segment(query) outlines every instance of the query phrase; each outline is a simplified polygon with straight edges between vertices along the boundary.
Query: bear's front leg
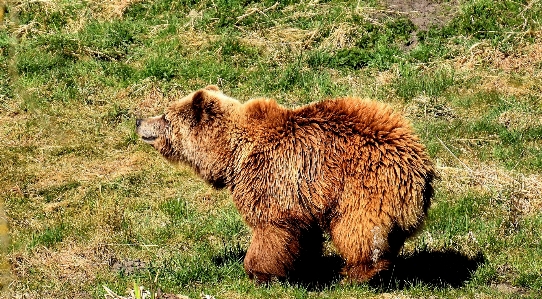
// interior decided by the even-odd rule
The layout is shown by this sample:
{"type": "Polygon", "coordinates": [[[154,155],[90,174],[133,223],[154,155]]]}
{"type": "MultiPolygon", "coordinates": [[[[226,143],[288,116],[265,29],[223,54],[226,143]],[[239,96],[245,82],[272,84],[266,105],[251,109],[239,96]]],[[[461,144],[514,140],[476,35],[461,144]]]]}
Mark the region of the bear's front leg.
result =
{"type": "Polygon", "coordinates": [[[259,283],[265,283],[269,282],[274,278],[282,280],[288,277],[291,272],[295,270],[294,267],[295,260],[299,258],[299,242],[296,236],[287,229],[269,225],[264,227],[257,227],[253,229],[253,235],[252,240],[244,260],[244,267],[246,272],[249,277],[259,283]]]}
{"type": "Polygon", "coordinates": [[[270,225],[260,226],[253,229],[253,235],[251,243],[244,260],[244,268],[249,277],[260,283],[265,283],[269,282],[274,278],[281,280],[296,280],[305,278],[308,272],[312,272],[310,269],[322,254],[322,235],[320,230],[309,227],[303,229],[300,224],[296,227],[289,227],[270,225]]]}

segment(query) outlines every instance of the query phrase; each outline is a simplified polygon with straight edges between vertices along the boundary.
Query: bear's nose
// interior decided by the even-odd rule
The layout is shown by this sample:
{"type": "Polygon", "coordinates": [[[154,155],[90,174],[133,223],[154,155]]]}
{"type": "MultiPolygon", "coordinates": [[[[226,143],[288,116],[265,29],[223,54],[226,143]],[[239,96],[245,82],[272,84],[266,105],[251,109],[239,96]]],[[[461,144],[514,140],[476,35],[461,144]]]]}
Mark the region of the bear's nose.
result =
{"type": "Polygon", "coordinates": [[[136,127],[139,127],[141,125],[142,119],[136,119],[136,127]]]}

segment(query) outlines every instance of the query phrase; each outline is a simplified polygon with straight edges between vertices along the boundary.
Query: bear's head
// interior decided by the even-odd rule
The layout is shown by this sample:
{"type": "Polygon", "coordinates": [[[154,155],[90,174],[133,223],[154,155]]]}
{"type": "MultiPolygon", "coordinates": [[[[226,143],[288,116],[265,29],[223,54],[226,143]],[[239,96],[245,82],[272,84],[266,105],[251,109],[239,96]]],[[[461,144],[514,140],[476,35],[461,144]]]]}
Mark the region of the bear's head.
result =
{"type": "Polygon", "coordinates": [[[152,146],[171,162],[188,164],[204,179],[219,189],[226,185],[228,177],[228,168],[233,155],[232,135],[234,131],[236,116],[240,103],[236,100],[226,96],[215,86],[207,86],[206,88],[198,90],[171,104],[163,115],[136,120],[136,130],[141,139],[152,146]]]}

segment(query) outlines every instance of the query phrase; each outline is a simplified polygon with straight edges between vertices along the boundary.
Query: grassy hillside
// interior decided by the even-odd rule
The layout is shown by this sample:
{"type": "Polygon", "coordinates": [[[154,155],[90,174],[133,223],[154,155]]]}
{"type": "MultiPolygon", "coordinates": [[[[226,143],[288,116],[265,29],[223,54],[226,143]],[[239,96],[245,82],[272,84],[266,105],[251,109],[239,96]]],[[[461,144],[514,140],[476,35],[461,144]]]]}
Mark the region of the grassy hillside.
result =
{"type": "MultiPolygon", "coordinates": [[[[105,298],[105,286],[122,297],[136,284],[168,294],[181,294],[195,299],[205,294],[221,298],[537,298],[542,290],[542,2],[537,0],[307,1],[280,1],[62,0],[7,0],[0,21],[0,261],[2,298],[105,298]],[[208,84],[218,84],[225,93],[244,101],[256,97],[271,97],[290,108],[326,98],[346,95],[373,99],[391,104],[410,119],[434,159],[440,176],[425,228],[405,244],[395,268],[367,284],[353,285],[333,280],[314,286],[275,283],[267,287],[255,286],[243,272],[242,259],[251,236],[226,192],[213,190],[186,168],[169,165],[134,134],[135,118],[161,113],[168,102],[208,84]]],[[[325,245],[331,261],[322,270],[335,271],[332,246],[325,245]]]]}

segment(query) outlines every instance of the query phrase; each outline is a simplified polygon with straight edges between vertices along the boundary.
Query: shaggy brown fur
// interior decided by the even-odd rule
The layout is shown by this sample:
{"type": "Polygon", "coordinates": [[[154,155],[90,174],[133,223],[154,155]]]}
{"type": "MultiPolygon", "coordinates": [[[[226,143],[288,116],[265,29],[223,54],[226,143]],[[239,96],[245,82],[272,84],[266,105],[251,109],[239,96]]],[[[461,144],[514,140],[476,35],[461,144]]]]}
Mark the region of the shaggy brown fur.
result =
{"type": "Polygon", "coordinates": [[[413,133],[408,123],[384,104],[351,98],[328,100],[291,110],[285,109],[272,100],[256,99],[243,104],[222,94],[216,87],[212,86],[195,92],[172,104],[164,115],[136,122],[138,133],[170,161],[187,163],[192,166],[201,177],[215,186],[229,188],[238,209],[253,232],[253,237],[244,262],[245,270],[250,277],[262,282],[275,278],[293,278],[305,267],[320,257],[322,250],[322,232],[328,232],[336,248],[346,262],[342,272],[353,281],[365,281],[389,265],[408,236],[420,227],[427,211],[433,191],[431,184],[436,173],[424,147],[413,133]]]}

